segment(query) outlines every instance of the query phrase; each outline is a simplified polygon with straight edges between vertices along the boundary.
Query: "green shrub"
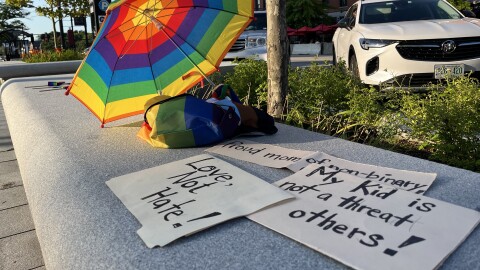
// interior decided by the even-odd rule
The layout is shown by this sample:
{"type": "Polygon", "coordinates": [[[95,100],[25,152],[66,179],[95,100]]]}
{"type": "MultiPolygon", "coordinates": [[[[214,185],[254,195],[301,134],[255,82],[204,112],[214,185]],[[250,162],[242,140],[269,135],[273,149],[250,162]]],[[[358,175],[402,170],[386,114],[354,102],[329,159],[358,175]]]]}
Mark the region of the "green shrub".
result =
{"type": "Polygon", "coordinates": [[[347,96],[351,89],[356,88],[360,86],[360,82],[346,72],[344,65],[325,67],[314,63],[308,67],[291,69],[289,73],[289,92],[287,96],[287,110],[285,120],[288,124],[293,124],[329,134],[334,134],[342,121],[342,117],[338,117],[338,113],[347,109],[347,96]]]}
{"type": "Polygon", "coordinates": [[[405,95],[403,99],[402,111],[405,116],[404,120],[406,125],[411,130],[410,135],[413,139],[421,142],[419,148],[427,150],[432,152],[432,159],[446,163],[454,166],[480,171],[480,91],[478,81],[467,77],[459,77],[461,78],[449,79],[445,87],[438,85],[431,85],[425,95],[405,95]]]}
{"type": "Polygon", "coordinates": [[[249,59],[246,59],[239,62],[237,66],[234,67],[234,72],[226,74],[224,79],[225,83],[231,85],[241,99],[243,103],[259,107],[265,107],[267,98],[267,64],[263,61],[257,61],[249,59]]]}
{"type": "Polygon", "coordinates": [[[23,61],[28,63],[51,62],[61,61],[78,60],[82,60],[85,56],[80,52],[73,50],[64,50],[66,51],[59,52],[49,51],[45,51],[40,53],[30,54],[26,55],[23,59],[23,61]]]}
{"type": "MultiPolygon", "coordinates": [[[[414,93],[408,90],[392,89],[381,91],[372,87],[366,87],[345,70],[344,62],[335,67],[321,66],[314,64],[308,67],[291,69],[289,73],[289,91],[287,95],[286,111],[283,119],[286,123],[359,142],[371,144],[376,146],[433,160],[458,167],[480,172],[480,91],[478,81],[465,77],[449,79],[446,84],[431,84],[426,93],[414,93]]],[[[245,103],[262,107],[266,105],[267,87],[267,67],[265,62],[246,60],[239,63],[232,73],[225,75],[225,82],[231,84],[245,103]]]]}

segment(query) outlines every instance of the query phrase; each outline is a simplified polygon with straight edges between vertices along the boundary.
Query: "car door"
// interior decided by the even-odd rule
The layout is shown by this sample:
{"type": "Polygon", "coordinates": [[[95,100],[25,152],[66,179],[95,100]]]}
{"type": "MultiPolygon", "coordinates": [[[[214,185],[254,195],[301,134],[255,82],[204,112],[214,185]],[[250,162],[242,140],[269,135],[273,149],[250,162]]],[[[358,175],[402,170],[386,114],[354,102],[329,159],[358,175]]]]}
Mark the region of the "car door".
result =
{"type": "Polygon", "coordinates": [[[345,16],[341,21],[345,23],[347,27],[338,28],[334,38],[335,42],[335,51],[337,60],[341,60],[348,61],[348,57],[349,49],[351,41],[355,26],[358,21],[357,16],[357,12],[358,4],[356,3],[350,7],[345,16]]]}

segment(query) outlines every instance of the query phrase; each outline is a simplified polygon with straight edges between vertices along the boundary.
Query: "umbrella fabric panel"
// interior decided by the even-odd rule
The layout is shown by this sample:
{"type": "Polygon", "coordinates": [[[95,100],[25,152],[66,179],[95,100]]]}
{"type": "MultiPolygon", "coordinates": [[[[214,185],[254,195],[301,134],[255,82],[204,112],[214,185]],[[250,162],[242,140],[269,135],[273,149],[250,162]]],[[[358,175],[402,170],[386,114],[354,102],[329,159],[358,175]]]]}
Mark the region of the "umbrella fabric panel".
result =
{"type": "Polygon", "coordinates": [[[220,63],[230,47],[253,18],[253,0],[227,0],[221,1],[193,0],[168,0],[164,1],[144,0],[124,0],[112,2],[108,9],[105,21],[87,56],[74,78],[68,91],[80,100],[86,106],[104,123],[142,112],[144,103],[149,98],[160,93],[171,96],[183,93],[217,70],[220,63]]]}
{"type": "Polygon", "coordinates": [[[109,4],[108,10],[114,9],[123,4],[129,4],[138,7],[147,2],[146,6],[152,6],[156,4],[158,8],[167,9],[175,9],[181,7],[210,7],[216,9],[224,10],[228,12],[240,14],[246,16],[251,16],[251,12],[253,8],[253,1],[247,0],[180,0],[153,0],[149,1],[135,0],[114,0],[109,4]]]}
{"type": "Polygon", "coordinates": [[[77,88],[82,89],[82,91],[71,91],[70,93],[76,98],[96,116],[99,120],[103,120],[102,116],[105,110],[105,105],[103,100],[99,99],[98,95],[93,90],[87,82],[80,77],[77,77],[76,81],[75,81],[77,88]]]}
{"type": "Polygon", "coordinates": [[[107,103],[104,109],[105,115],[109,117],[104,119],[104,123],[106,123],[121,119],[127,117],[137,115],[143,113],[145,101],[159,95],[155,93],[155,94],[146,95],[133,98],[125,99],[113,102],[107,103]]]}
{"type": "MultiPolygon", "coordinates": [[[[116,70],[111,80],[111,90],[115,89],[115,86],[120,86],[126,84],[130,84],[138,82],[151,81],[152,77],[151,68],[149,67],[141,67],[137,68],[134,68],[126,70],[116,70]]],[[[115,98],[110,93],[109,100],[111,101],[115,101],[115,98]]],[[[128,94],[124,93],[121,98],[129,98],[128,94]]],[[[129,90],[126,86],[124,90],[129,90]]],[[[135,91],[141,90],[143,89],[135,89],[135,91]]],[[[116,92],[115,90],[110,92],[116,92]]]]}
{"type": "MultiPolygon", "coordinates": [[[[109,61],[111,68],[117,70],[152,65],[152,71],[144,74],[152,74],[156,85],[151,89],[151,93],[161,89],[163,94],[174,95],[184,92],[203,78],[201,73],[194,77],[189,77],[189,80],[177,80],[180,75],[194,71],[200,67],[206,76],[216,71],[216,67],[204,60],[208,51],[202,54],[201,48],[193,48],[203,42],[204,51],[211,46],[219,32],[218,30],[231,20],[232,14],[223,15],[223,21],[216,19],[220,24],[202,29],[198,26],[198,20],[202,20],[210,24],[209,19],[218,17],[218,11],[212,11],[206,12],[205,9],[196,8],[191,11],[184,9],[176,11],[183,15],[170,19],[164,30],[160,31],[150,23],[145,28],[134,27],[132,20],[126,19],[133,12],[129,7],[127,12],[120,8],[112,11],[110,19],[106,24],[104,39],[109,41],[104,47],[110,45],[108,50],[103,49],[106,53],[115,51],[118,59],[116,63],[109,61]],[[182,21],[185,17],[198,19],[182,21]],[[108,29],[117,27],[115,31],[108,29]],[[146,53],[150,48],[152,53],[146,53]],[[126,40],[131,37],[135,40],[126,40]],[[125,17],[123,23],[121,17],[125,17]],[[192,32],[192,21],[194,25],[192,32]],[[186,55],[188,60],[184,61],[186,55]],[[199,35],[203,39],[198,39],[199,35]],[[148,37],[149,32],[152,36],[148,37]],[[140,60],[143,55],[144,59],[140,60]]],[[[213,48],[214,52],[223,48],[213,48]]],[[[219,44],[224,43],[221,39],[219,44]]],[[[217,59],[218,63],[222,59],[217,59]]]]}
{"type": "Polygon", "coordinates": [[[76,88],[69,92],[86,106],[100,121],[104,113],[106,97],[108,88],[99,74],[87,63],[83,62],[80,67],[75,76],[74,80],[76,88]]]}
{"type": "Polygon", "coordinates": [[[107,115],[105,123],[127,116],[133,115],[143,112],[144,101],[157,94],[155,84],[152,80],[150,68],[146,67],[134,69],[117,71],[113,73],[110,72],[103,58],[99,58],[95,57],[95,51],[91,51],[92,55],[86,63],[79,73],[78,77],[83,78],[88,78],[88,82],[84,82],[83,87],[77,87],[80,91],[72,91],[70,92],[78,98],[78,92],[92,92],[90,93],[84,93],[84,97],[89,96],[88,100],[95,99],[99,104],[93,106],[88,104],[87,107],[98,116],[103,114],[107,115]],[[105,83],[110,83],[109,90],[105,83]],[[118,105],[118,110],[111,109],[118,105]],[[122,101],[128,98],[128,101],[122,101]]]}
{"type": "Polygon", "coordinates": [[[153,62],[159,62],[176,63],[166,66],[161,64],[157,65],[153,64],[157,82],[162,82],[161,88],[163,94],[172,95],[176,95],[184,92],[197,82],[203,78],[202,74],[209,75],[216,71],[219,64],[228,50],[226,48],[233,44],[235,37],[235,33],[246,24],[248,18],[237,19],[241,23],[227,26],[236,17],[229,13],[221,13],[217,11],[197,8],[187,14],[186,18],[200,18],[199,20],[193,19],[185,19],[183,23],[178,27],[175,33],[165,26],[165,34],[172,39],[167,40],[153,51],[151,57],[153,62]],[[183,81],[177,79],[183,74],[190,73],[199,69],[203,72],[199,72],[194,76],[190,76],[188,80],[183,81]],[[205,24],[210,26],[201,26],[205,24]]]}
{"type": "Polygon", "coordinates": [[[97,62],[93,62],[93,66],[86,62],[82,68],[79,73],[80,78],[89,78],[86,83],[88,86],[88,90],[93,92],[101,101],[104,105],[107,97],[107,90],[108,88],[105,82],[105,78],[101,74],[105,74],[97,71],[105,67],[101,65],[101,61],[97,62]]]}

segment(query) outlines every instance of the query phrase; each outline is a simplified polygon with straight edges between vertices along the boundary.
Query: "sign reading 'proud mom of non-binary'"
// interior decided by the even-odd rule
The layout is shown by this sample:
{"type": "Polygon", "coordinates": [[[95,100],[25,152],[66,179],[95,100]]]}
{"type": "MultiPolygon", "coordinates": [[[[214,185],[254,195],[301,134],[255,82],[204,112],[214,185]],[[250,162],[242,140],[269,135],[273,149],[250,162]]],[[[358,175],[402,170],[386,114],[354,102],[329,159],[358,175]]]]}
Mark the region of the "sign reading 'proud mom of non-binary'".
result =
{"type": "Polygon", "coordinates": [[[252,141],[241,139],[235,139],[233,140],[227,141],[205,150],[205,151],[230,157],[274,168],[284,168],[300,160],[304,157],[314,154],[316,152],[298,150],[285,148],[267,144],[262,144],[252,141]]]}
{"type": "Polygon", "coordinates": [[[295,172],[303,168],[309,164],[316,164],[321,168],[325,168],[351,174],[362,178],[376,181],[415,193],[422,194],[428,189],[436,177],[436,174],[402,170],[359,163],[353,162],[339,158],[320,152],[305,151],[285,148],[267,144],[262,144],[247,140],[239,139],[235,139],[230,141],[224,142],[206,150],[206,151],[246,161],[265,166],[276,168],[282,168],[286,167],[295,172]]]}
{"type": "Polygon", "coordinates": [[[430,186],[436,177],[436,173],[427,173],[403,170],[353,162],[335,157],[321,152],[317,152],[298,161],[288,166],[289,169],[296,172],[310,164],[316,164],[318,166],[353,175],[364,179],[377,181],[391,186],[418,194],[423,194],[430,186]]]}
{"type": "Polygon", "coordinates": [[[248,216],[252,220],[300,242],[341,262],[358,269],[434,269],[459,245],[478,224],[480,219],[479,212],[402,190],[370,180],[363,179],[331,169],[321,169],[315,165],[310,165],[293,175],[276,182],[275,185],[295,195],[296,199],[271,207],[248,216]]]}
{"type": "Polygon", "coordinates": [[[109,187],[143,226],[138,233],[148,247],[163,246],[182,236],[188,235],[224,221],[237,217],[247,215],[272,204],[294,197],[294,196],[224,161],[209,155],[197,156],[114,178],[106,182],[109,187]]]}

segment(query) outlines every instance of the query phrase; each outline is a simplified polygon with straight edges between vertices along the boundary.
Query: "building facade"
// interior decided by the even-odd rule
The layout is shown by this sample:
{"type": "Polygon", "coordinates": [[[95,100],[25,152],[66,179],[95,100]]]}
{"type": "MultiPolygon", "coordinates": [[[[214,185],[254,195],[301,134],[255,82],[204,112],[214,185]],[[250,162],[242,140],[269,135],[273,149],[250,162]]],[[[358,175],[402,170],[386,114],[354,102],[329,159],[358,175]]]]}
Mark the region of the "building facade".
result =
{"type": "Polygon", "coordinates": [[[266,10],[266,0],[255,0],[254,9],[255,10],[266,10]]]}
{"type": "MultiPolygon", "coordinates": [[[[329,7],[328,12],[343,12],[347,10],[351,5],[357,1],[358,0],[320,0],[323,1],[329,7]]],[[[255,0],[255,7],[254,5],[255,10],[266,10],[266,0],[255,0]]],[[[288,1],[296,1],[294,0],[285,0],[288,1]]]]}
{"type": "Polygon", "coordinates": [[[328,12],[342,12],[347,10],[351,5],[357,1],[358,0],[324,0],[324,2],[328,5],[329,9],[328,12]]]}

